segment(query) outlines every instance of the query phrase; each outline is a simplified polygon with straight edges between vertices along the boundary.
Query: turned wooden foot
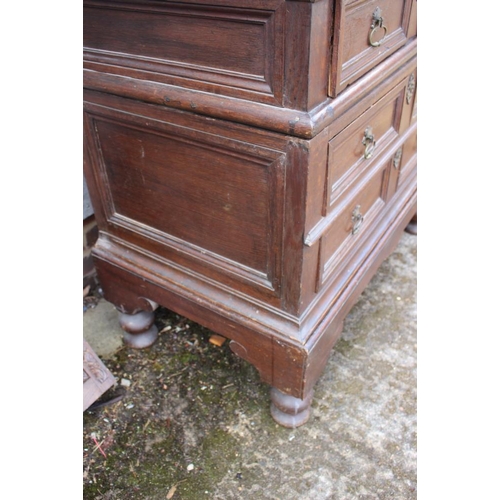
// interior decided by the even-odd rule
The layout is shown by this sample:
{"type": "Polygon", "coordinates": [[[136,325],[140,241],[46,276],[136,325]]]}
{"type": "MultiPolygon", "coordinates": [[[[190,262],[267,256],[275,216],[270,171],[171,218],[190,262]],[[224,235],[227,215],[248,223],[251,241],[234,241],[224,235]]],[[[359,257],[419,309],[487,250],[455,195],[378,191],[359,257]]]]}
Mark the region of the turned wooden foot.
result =
{"type": "Polygon", "coordinates": [[[417,214],[415,214],[415,215],[411,220],[405,229],[405,231],[413,235],[417,235],[417,214]]]}
{"type": "Polygon", "coordinates": [[[313,396],[313,392],[312,389],[304,399],[301,399],[285,394],[273,387],[271,390],[271,414],[275,421],[281,425],[290,428],[295,428],[304,424],[308,421],[310,414],[310,408],[313,396]]]}
{"type": "Polygon", "coordinates": [[[119,313],[119,322],[124,332],[124,343],[129,346],[135,348],[145,348],[151,346],[156,340],[158,336],[158,330],[154,322],[154,312],[146,311],[141,311],[134,314],[119,313]]]}

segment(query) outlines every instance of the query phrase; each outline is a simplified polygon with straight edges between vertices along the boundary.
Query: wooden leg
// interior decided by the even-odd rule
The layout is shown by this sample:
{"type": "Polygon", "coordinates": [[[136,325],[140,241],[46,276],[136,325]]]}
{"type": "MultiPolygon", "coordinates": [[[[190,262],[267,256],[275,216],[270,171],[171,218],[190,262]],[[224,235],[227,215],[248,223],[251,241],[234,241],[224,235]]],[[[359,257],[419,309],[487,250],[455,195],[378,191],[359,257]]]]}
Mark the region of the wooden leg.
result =
{"type": "Polygon", "coordinates": [[[274,387],[271,390],[271,415],[278,424],[290,428],[295,428],[304,424],[308,421],[310,414],[310,408],[313,396],[313,390],[311,390],[303,400],[283,393],[274,387]]]}
{"type": "Polygon", "coordinates": [[[148,311],[140,311],[134,314],[119,313],[119,322],[124,332],[124,343],[130,347],[142,349],[151,346],[156,340],[158,336],[158,330],[154,322],[154,312],[148,311]]]}
{"type": "Polygon", "coordinates": [[[415,215],[411,220],[405,230],[407,232],[413,235],[417,235],[417,214],[415,214],[415,215]]]}

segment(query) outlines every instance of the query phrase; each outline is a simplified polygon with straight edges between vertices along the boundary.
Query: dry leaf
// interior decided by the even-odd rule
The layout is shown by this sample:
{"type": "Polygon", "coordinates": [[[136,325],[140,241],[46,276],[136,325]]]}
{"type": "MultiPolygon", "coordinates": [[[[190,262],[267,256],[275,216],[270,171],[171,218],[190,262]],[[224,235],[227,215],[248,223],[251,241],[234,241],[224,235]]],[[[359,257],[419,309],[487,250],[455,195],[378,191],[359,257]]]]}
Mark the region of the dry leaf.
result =
{"type": "Polygon", "coordinates": [[[226,338],[218,335],[213,335],[209,338],[209,342],[219,347],[223,345],[226,340],[226,338]]]}
{"type": "Polygon", "coordinates": [[[172,486],[168,493],[166,497],[167,500],[170,500],[174,495],[176,491],[177,487],[177,485],[173,485],[175,486],[172,486]]]}

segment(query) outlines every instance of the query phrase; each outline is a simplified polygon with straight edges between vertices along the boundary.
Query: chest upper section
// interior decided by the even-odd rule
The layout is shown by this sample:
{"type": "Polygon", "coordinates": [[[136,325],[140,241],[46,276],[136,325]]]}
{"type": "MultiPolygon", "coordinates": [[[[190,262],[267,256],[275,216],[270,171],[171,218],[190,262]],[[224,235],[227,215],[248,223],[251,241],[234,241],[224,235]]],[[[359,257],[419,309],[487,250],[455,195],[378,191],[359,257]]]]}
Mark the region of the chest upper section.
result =
{"type": "Polygon", "coordinates": [[[416,0],[319,0],[314,2],[282,0],[186,0],[176,2],[166,0],[84,0],[84,69],[107,76],[101,90],[108,91],[111,84],[115,93],[119,93],[120,86],[145,90],[157,96],[168,91],[170,86],[215,96],[234,98],[249,102],[302,111],[308,111],[335,97],[416,36],[416,0]]]}

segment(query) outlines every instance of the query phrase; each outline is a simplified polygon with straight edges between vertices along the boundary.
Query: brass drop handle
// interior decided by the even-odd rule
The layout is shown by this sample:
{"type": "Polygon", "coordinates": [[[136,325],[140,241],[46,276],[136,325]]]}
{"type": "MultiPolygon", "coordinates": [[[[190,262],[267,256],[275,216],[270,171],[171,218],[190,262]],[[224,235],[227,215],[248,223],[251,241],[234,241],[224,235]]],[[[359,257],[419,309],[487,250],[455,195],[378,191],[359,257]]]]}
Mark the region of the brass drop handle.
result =
{"type": "Polygon", "coordinates": [[[364,217],[360,211],[360,205],[356,205],[352,213],[352,220],[353,224],[352,233],[354,235],[358,232],[364,220],[364,217]]]}
{"type": "Polygon", "coordinates": [[[381,8],[377,7],[374,12],[372,16],[372,20],[371,29],[369,36],[369,42],[371,46],[376,47],[380,46],[384,41],[387,34],[388,29],[384,24],[381,8]],[[374,41],[373,38],[375,34],[379,29],[385,30],[382,37],[379,41],[374,41]]]}
{"type": "Polygon", "coordinates": [[[363,138],[362,143],[365,147],[364,153],[363,155],[365,159],[369,159],[372,155],[375,149],[376,145],[376,141],[374,137],[372,128],[373,127],[369,126],[365,129],[363,138]]]}

